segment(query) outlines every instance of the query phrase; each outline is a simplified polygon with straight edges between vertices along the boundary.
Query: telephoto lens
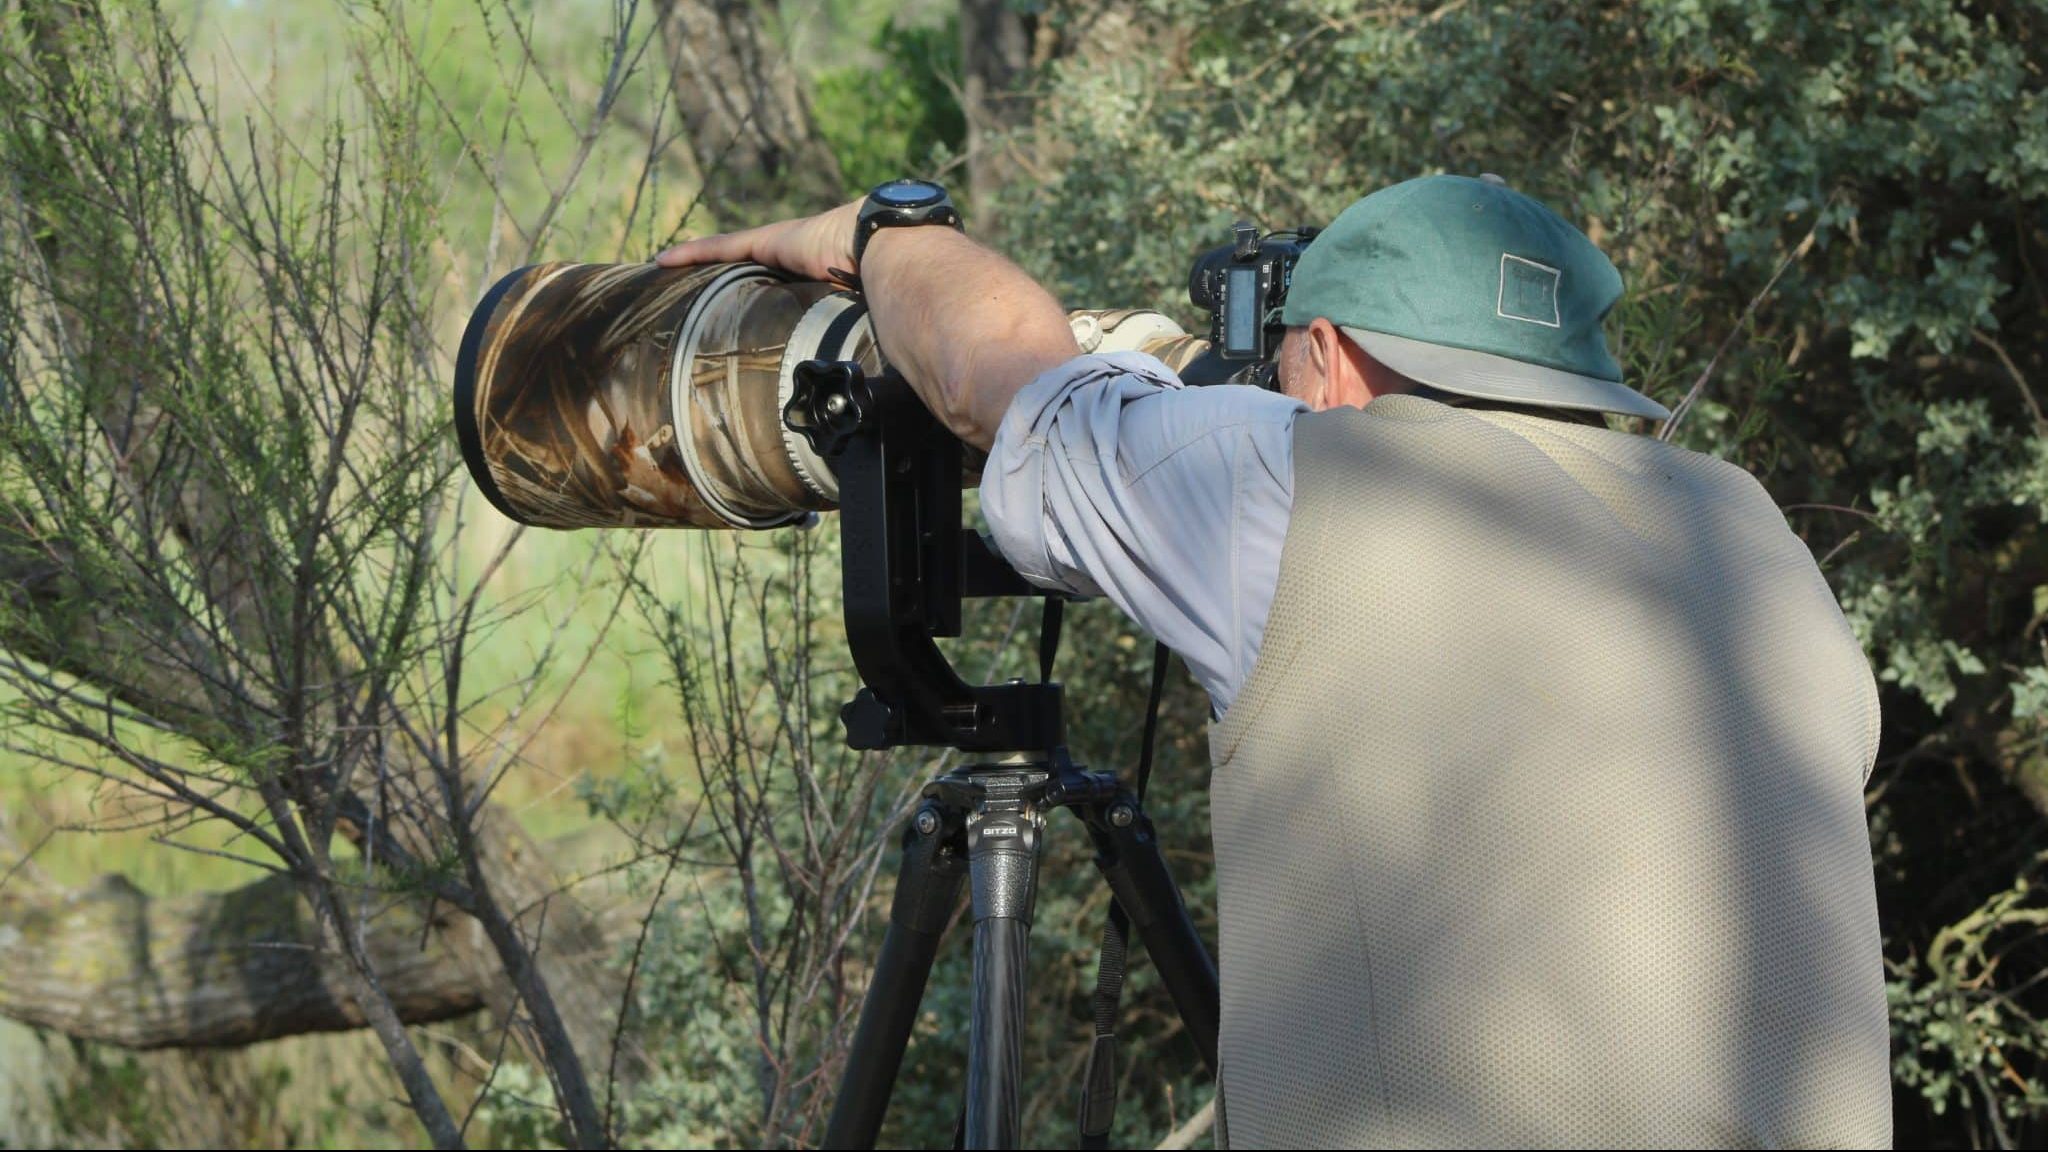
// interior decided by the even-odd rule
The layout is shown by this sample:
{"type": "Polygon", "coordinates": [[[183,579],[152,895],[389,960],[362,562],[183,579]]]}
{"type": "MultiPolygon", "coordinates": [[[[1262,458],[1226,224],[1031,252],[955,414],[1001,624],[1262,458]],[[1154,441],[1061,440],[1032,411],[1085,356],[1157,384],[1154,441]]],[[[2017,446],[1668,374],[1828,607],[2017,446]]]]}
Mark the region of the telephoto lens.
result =
{"type": "Polygon", "coordinates": [[[853,360],[878,371],[879,357],[858,299],[819,283],[792,282],[760,266],[740,264],[669,269],[650,264],[608,265],[563,263],[524,267],[505,276],[484,296],[471,317],[458,354],[455,390],[456,422],[466,464],[479,487],[499,511],[522,523],[550,527],[774,527],[832,506],[836,491],[827,468],[779,420],[798,362],[814,358],[853,360]]]}
{"type": "MultiPolygon", "coordinates": [[[[554,263],[524,267],[503,277],[482,297],[467,326],[458,354],[454,390],[455,420],[464,460],[476,484],[499,512],[521,523],[552,528],[617,527],[767,528],[796,522],[837,505],[838,485],[828,463],[782,423],[782,408],[794,393],[796,365],[812,359],[854,361],[872,375],[884,366],[861,297],[826,284],[793,280],[756,264],[730,264],[671,269],[649,264],[554,263]]],[[[1208,348],[1158,312],[1127,309],[1071,313],[1077,341],[1083,352],[1148,350],[1179,370],[1208,348]]]]}

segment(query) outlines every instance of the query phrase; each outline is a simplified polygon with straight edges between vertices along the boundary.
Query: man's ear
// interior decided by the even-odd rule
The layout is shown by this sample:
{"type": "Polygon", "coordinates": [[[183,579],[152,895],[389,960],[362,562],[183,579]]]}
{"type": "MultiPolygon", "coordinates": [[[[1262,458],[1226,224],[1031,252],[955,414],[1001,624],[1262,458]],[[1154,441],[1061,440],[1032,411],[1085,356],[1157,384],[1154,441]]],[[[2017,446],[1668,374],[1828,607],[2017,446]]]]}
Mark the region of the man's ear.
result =
{"type": "Polygon", "coordinates": [[[1340,331],[1327,318],[1313,318],[1301,336],[1306,341],[1305,360],[1315,384],[1312,395],[1303,398],[1313,408],[1319,410],[1333,403],[1340,376],[1346,366],[1345,342],[1340,331]]]}
{"type": "Polygon", "coordinates": [[[1326,380],[1343,353],[1337,339],[1340,335],[1334,325],[1325,318],[1313,318],[1303,335],[1306,341],[1309,366],[1316,375],[1326,380]]]}
{"type": "Polygon", "coordinates": [[[1370,359],[1330,321],[1318,317],[1311,322],[1308,332],[1310,358],[1321,384],[1319,399],[1312,405],[1319,409],[1341,406],[1362,406],[1373,398],[1375,393],[1368,378],[1370,359]]]}

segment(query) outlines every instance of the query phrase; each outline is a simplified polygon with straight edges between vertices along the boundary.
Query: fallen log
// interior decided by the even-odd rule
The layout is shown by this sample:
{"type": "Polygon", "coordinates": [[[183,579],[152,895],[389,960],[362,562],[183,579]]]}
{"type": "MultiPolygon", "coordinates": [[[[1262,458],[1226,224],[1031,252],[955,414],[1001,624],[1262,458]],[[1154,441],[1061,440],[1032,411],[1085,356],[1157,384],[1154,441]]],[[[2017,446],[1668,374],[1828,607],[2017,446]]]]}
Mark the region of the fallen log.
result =
{"type": "MultiPolygon", "coordinates": [[[[63,891],[18,875],[0,890],[0,1017],[81,1039],[138,1049],[238,1046],[292,1035],[355,1029],[366,1023],[350,995],[347,970],[341,956],[322,950],[312,911],[288,876],[271,876],[235,891],[152,898],[121,876],[109,876],[84,889],[63,891]]],[[[426,924],[418,900],[382,900],[362,922],[365,946],[385,990],[405,1024],[425,1024],[463,1016],[485,1007],[485,990],[448,951],[451,935],[474,934],[473,950],[484,946],[477,922],[452,910],[426,924]]]]}

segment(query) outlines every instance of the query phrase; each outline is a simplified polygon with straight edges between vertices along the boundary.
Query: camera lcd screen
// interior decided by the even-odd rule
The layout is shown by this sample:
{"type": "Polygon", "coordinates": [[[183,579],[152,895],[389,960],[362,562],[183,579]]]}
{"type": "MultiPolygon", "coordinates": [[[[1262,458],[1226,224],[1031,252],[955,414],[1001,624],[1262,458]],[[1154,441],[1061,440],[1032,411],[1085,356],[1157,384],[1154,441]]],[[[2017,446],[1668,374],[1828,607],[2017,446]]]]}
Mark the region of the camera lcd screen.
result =
{"type": "Polygon", "coordinates": [[[1255,265],[1229,267],[1226,274],[1225,299],[1224,354],[1233,357],[1255,356],[1259,352],[1261,319],[1260,313],[1259,270],[1255,265]]]}

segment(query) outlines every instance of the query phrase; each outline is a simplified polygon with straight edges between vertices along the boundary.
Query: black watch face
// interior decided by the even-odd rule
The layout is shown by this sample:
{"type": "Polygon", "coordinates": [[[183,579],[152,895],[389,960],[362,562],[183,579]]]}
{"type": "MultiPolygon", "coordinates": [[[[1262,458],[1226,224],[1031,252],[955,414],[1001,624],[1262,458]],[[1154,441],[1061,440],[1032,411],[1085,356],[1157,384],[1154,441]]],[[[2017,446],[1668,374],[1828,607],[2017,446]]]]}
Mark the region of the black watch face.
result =
{"type": "Polygon", "coordinates": [[[890,207],[908,209],[935,203],[946,196],[945,190],[939,185],[926,181],[911,179],[901,179],[882,184],[873,191],[872,195],[875,200],[890,207]]]}

